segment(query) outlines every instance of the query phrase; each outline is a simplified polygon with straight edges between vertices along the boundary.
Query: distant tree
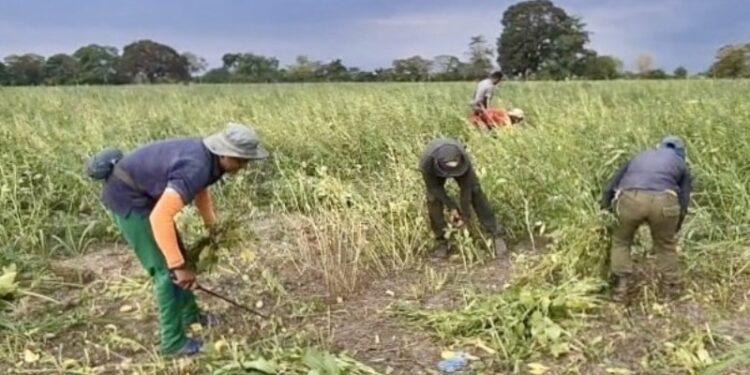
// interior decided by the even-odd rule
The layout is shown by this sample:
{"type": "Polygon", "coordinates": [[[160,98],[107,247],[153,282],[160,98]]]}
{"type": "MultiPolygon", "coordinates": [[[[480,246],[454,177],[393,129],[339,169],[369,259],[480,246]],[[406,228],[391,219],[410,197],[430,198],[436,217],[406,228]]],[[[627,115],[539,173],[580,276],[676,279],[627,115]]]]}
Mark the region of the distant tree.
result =
{"type": "Polygon", "coordinates": [[[715,60],[708,72],[710,76],[718,78],[750,78],[750,43],[744,44],[727,45],[722,47],[717,51],[715,60]]]}
{"type": "Polygon", "coordinates": [[[439,55],[434,58],[431,64],[431,69],[430,73],[434,80],[447,81],[455,81],[463,79],[464,75],[468,73],[468,69],[467,64],[463,63],[458,57],[449,55],[439,55]]]}
{"type": "Polygon", "coordinates": [[[233,75],[233,80],[241,82],[274,82],[279,80],[281,76],[279,68],[279,60],[272,57],[267,57],[250,53],[227,53],[222,58],[225,68],[233,75]]]}
{"type": "Polygon", "coordinates": [[[643,74],[641,74],[641,78],[648,79],[665,79],[669,78],[669,76],[664,70],[660,69],[655,69],[643,74]]]}
{"type": "Polygon", "coordinates": [[[316,80],[315,73],[323,63],[313,61],[308,57],[304,55],[300,55],[295,58],[295,63],[288,66],[286,76],[287,80],[294,82],[304,82],[316,80]]]}
{"type": "Polygon", "coordinates": [[[5,58],[6,71],[9,76],[10,85],[39,85],[43,83],[44,79],[44,69],[45,57],[35,54],[25,54],[23,55],[12,55],[5,58]]]}
{"type": "Polygon", "coordinates": [[[471,79],[479,79],[487,77],[493,69],[492,59],[494,54],[492,48],[487,43],[484,37],[480,35],[481,36],[472,36],[469,43],[469,49],[467,53],[468,61],[465,71],[471,79]]]}
{"type": "Polygon", "coordinates": [[[44,64],[44,75],[46,83],[52,85],[59,85],[72,84],[76,83],[79,77],[80,68],[78,61],[73,57],[69,55],[61,53],[49,57],[44,64]]]}
{"type": "Polygon", "coordinates": [[[377,68],[374,72],[377,81],[393,81],[397,80],[396,75],[393,68],[377,68]]]}
{"type": "Polygon", "coordinates": [[[0,85],[5,85],[10,84],[10,76],[4,63],[0,62],[0,85]]]}
{"type": "Polygon", "coordinates": [[[579,75],[585,78],[593,80],[604,80],[615,79],[620,77],[622,69],[622,62],[616,58],[604,55],[599,56],[593,55],[585,57],[582,61],[582,70],[579,75]]]}
{"type": "Polygon", "coordinates": [[[80,48],[73,53],[73,57],[78,61],[79,69],[79,73],[78,82],[84,84],[110,84],[118,82],[117,69],[119,62],[119,54],[117,48],[109,46],[103,46],[91,44],[80,48]]]}
{"type": "Polygon", "coordinates": [[[420,56],[414,56],[404,59],[398,59],[393,61],[393,73],[396,79],[400,81],[425,81],[429,79],[429,76],[431,61],[423,58],[420,56]]]}
{"type": "Polygon", "coordinates": [[[506,74],[526,77],[539,72],[545,67],[550,73],[559,74],[571,74],[572,65],[576,63],[585,52],[584,46],[588,41],[588,33],[584,29],[584,25],[578,18],[570,16],[563,9],[556,6],[551,0],[532,0],[520,2],[507,8],[502,19],[503,30],[498,42],[498,63],[506,74]]]}
{"type": "Polygon", "coordinates": [[[643,76],[647,75],[650,72],[654,70],[654,61],[653,57],[648,54],[643,53],[639,55],[636,60],[635,65],[636,65],[637,73],[643,76]]]}
{"type": "Polygon", "coordinates": [[[686,68],[681,66],[677,68],[676,68],[673,73],[674,78],[679,79],[686,79],[688,76],[688,72],[686,68]]]}
{"type": "Polygon", "coordinates": [[[191,75],[198,75],[203,72],[207,69],[208,65],[207,61],[203,58],[191,52],[183,52],[182,56],[188,64],[188,70],[191,75]]]}
{"type": "Polygon", "coordinates": [[[348,68],[344,65],[340,59],[335,59],[328,63],[319,65],[314,74],[317,79],[325,81],[344,81],[349,80],[348,68]]]}
{"type": "Polygon", "coordinates": [[[374,72],[364,71],[358,68],[354,67],[350,67],[348,73],[351,80],[357,82],[369,82],[376,81],[377,77],[374,72]]]}
{"type": "Polygon", "coordinates": [[[189,64],[187,60],[171,47],[166,45],[149,40],[139,40],[124,47],[122,56],[120,60],[118,72],[129,82],[136,82],[143,81],[151,83],[162,82],[178,82],[190,80],[189,64]]]}
{"type": "Polygon", "coordinates": [[[211,69],[199,78],[199,82],[204,83],[228,83],[232,81],[232,75],[227,68],[223,67],[219,68],[211,69]]]}

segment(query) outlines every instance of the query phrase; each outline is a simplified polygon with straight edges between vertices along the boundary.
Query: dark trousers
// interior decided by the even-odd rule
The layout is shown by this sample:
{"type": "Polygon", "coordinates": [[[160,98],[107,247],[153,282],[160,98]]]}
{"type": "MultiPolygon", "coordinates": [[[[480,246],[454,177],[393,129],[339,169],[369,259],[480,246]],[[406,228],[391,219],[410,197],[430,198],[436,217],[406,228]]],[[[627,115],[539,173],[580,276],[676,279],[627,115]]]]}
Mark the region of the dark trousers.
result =
{"type": "MultiPolygon", "coordinates": [[[[479,186],[474,186],[472,189],[471,200],[474,210],[483,228],[486,232],[494,237],[502,236],[504,232],[502,226],[498,224],[492,211],[489,203],[485,195],[479,186]]],[[[445,241],[445,233],[447,226],[444,214],[444,204],[438,199],[428,194],[427,199],[428,212],[431,228],[437,241],[445,241]]]]}
{"type": "Polygon", "coordinates": [[[680,218],[680,208],[677,196],[666,192],[656,192],[629,190],[621,193],[616,203],[616,211],[619,222],[613,233],[613,242],[611,250],[611,271],[616,275],[621,276],[633,273],[633,265],[630,254],[630,248],[637,230],[639,226],[645,223],[649,226],[653,242],[653,251],[656,257],[658,269],[664,278],[670,281],[677,280],[679,276],[679,259],[676,251],[678,226],[680,218]]]}

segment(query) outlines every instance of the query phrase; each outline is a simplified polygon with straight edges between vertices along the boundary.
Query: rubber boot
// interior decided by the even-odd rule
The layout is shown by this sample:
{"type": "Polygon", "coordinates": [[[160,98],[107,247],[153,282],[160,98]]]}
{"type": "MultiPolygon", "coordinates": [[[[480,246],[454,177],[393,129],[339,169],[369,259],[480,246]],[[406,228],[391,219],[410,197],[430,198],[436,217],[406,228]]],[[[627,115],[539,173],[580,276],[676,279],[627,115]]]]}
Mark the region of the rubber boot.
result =
{"type": "Polygon", "coordinates": [[[632,275],[626,274],[624,275],[618,275],[617,278],[616,285],[614,289],[612,299],[616,302],[620,303],[624,303],[628,302],[633,284],[633,280],[632,275]]]}
{"type": "Polygon", "coordinates": [[[494,248],[497,261],[503,261],[509,258],[509,254],[507,245],[505,241],[500,237],[495,237],[493,241],[494,248]]]}
{"type": "Polygon", "coordinates": [[[675,300],[679,299],[682,295],[683,291],[683,286],[679,279],[674,277],[661,276],[659,280],[659,287],[662,293],[667,299],[671,300],[675,300]]]}
{"type": "Polygon", "coordinates": [[[444,259],[448,258],[449,254],[450,246],[448,242],[446,241],[439,241],[434,248],[430,256],[434,259],[444,259]]]}

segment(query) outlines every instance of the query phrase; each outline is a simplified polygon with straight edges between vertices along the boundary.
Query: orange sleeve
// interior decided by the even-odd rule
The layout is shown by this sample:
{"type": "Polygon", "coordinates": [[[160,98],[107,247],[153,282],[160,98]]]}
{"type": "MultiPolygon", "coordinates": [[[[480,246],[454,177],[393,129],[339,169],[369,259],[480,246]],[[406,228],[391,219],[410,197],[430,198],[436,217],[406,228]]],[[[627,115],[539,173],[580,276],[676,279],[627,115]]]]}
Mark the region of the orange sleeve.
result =
{"type": "Polygon", "coordinates": [[[156,243],[163,254],[170,269],[177,268],[185,264],[184,259],[179,247],[174,222],[175,217],[184,206],[181,196],[174,190],[167,188],[158,201],[149,218],[156,243]]]}
{"type": "Polygon", "coordinates": [[[195,200],[195,204],[204,223],[206,227],[211,228],[216,222],[216,217],[212,200],[208,187],[197,194],[195,200]]]}

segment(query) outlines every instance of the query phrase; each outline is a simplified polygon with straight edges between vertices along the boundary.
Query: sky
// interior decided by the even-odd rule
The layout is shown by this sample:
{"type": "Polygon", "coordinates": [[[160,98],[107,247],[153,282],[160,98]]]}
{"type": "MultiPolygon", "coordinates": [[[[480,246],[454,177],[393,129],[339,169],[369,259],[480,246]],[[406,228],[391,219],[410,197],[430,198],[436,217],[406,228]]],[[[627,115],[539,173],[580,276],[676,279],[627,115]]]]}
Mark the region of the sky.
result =
{"type": "MultiPolygon", "coordinates": [[[[205,58],[213,68],[221,65],[221,56],[227,52],[250,52],[278,57],[283,65],[291,64],[297,55],[304,54],[313,59],[325,61],[340,57],[346,65],[368,69],[390,66],[392,59],[420,55],[427,58],[446,53],[464,58],[471,35],[483,35],[494,45],[502,29],[500,22],[503,11],[517,1],[495,0],[148,0],[0,0],[0,56],[31,52],[47,56],[59,52],[71,53],[80,46],[92,43],[121,47],[137,39],[150,39],[170,45],[181,52],[189,51],[205,58]]],[[[652,56],[657,67],[670,71],[682,65],[692,72],[705,71],[713,60],[716,50],[725,44],[750,41],[750,0],[553,0],[570,14],[581,17],[591,35],[590,47],[602,54],[614,55],[623,61],[627,69],[633,69],[638,55],[646,53],[652,56]]]]}

